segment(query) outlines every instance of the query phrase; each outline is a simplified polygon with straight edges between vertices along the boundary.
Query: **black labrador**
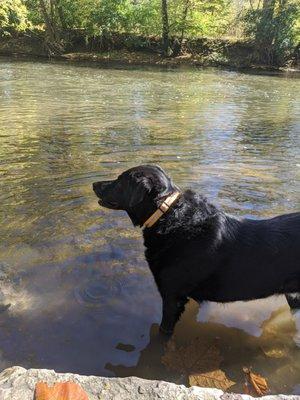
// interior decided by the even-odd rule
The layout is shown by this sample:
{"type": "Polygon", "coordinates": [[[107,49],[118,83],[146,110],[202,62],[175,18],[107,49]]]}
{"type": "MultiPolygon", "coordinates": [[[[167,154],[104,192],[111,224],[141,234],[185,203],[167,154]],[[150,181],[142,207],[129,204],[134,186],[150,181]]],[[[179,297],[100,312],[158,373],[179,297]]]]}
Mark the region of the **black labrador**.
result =
{"type": "Polygon", "coordinates": [[[142,165],[125,171],[115,180],[97,182],[93,184],[94,191],[98,197],[100,205],[114,210],[125,210],[135,226],[143,226],[144,244],[146,248],[145,255],[163,301],[163,314],[160,330],[171,335],[189,297],[199,302],[210,301],[221,303],[257,299],[284,293],[292,310],[300,309],[300,212],[287,214],[268,219],[257,220],[244,218],[236,218],[223,212],[201,195],[191,190],[187,190],[181,193],[178,188],[159,166],[142,165]]]}

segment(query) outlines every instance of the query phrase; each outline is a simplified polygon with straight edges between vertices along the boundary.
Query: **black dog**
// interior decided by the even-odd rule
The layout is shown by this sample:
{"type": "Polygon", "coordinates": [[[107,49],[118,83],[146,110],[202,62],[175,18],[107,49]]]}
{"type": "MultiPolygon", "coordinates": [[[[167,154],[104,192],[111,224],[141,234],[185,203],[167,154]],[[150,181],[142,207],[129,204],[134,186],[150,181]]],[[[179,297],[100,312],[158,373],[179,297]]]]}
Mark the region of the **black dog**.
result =
{"type": "Polygon", "coordinates": [[[198,301],[229,302],[263,298],[276,294],[285,294],[291,309],[300,308],[300,213],[287,214],[264,220],[240,219],[228,215],[221,211],[199,194],[190,190],[180,193],[178,188],[159,166],[143,165],[125,171],[116,180],[93,183],[93,190],[100,199],[99,204],[108,208],[126,211],[135,226],[144,226],[143,232],[146,258],[152,272],[163,302],[163,313],[161,325],[161,332],[172,333],[189,297],[198,301]]]}

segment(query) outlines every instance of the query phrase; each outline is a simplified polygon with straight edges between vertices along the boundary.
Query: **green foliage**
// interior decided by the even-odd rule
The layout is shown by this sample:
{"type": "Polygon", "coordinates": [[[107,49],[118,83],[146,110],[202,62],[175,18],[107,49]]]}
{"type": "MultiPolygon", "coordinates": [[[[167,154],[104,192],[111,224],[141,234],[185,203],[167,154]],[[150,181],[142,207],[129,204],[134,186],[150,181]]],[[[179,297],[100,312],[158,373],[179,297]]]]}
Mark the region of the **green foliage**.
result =
{"type": "MultiPolygon", "coordinates": [[[[145,35],[161,35],[161,0],[97,0],[94,4],[89,25],[89,30],[96,33],[114,31],[142,34],[145,35]]],[[[170,30],[170,35],[181,35],[183,30],[187,36],[209,36],[214,37],[224,33],[230,21],[230,0],[174,0],[168,2],[168,7],[170,30]],[[183,20],[183,14],[187,5],[188,10],[186,20],[183,20]]]]}
{"type": "Polygon", "coordinates": [[[183,29],[188,37],[202,36],[209,37],[216,37],[224,34],[229,26],[231,20],[230,15],[231,4],[229,0],[201,0],[203,1],[195,0],[188,0],[188,11],[186,21],[182,21],[183,10],[186,5],[186,1],[178,0],[174,0],[170,5],[169,10],[171,25],[171,32],[175,35],[179,35],[183,29]]]}
{"type": "Polygon", "coordinates": [[[35,26],[35,27],[43,24],[44,22],[42,16],[40,12],[38,0],[23,0],[25,6],[27,10],[28,19],[29,19],[33,26],[35,26]]]}
{"type": "Polygon", "coordinates": [[[137,1],[127,0],[98,0],[94,2],[94,6],[91,13],[88,28],[90,32],[97,34],[116,31],[121,32],[133,33],[149,35],[154,34],[159,34],[161,31],[160,0],[141,0],[137,1]]]}
{"type": "Polygon", "coordinates": [[[131,5],[128,0],[97,0],[94,5],[93,11],[91,12],[90,21],[88,24],[89,31],[96,34],[103,34],[103,33],[116,31],[123,32],[126,28],[127,22],[129,9],[131,5]]]}
{"type": "MultiPolygon", "coordinates": [[[[63,29],[73,29],[71,28],[85,29],[89,22],[90,16],[92,11],[95,7],[95,0],[51,0],[52,6],[52,17],[54,17],[57,26],[59,26],[63,29]]],[[[26,6],[28,10],[28,17],[34,26],[41,25],[45,23],[40,7],[39,0],[24,0],[26,6]]],[[[50,0],[45,0],[45,3],[49,11],[51,9],[50,0]]]]}
{"type": "Polygon", "coordinates": [[[257,55],[258,61],[271,64],[275,63],[279,65],[283,64],[292,53],[294,48],[299,41],[299,26],[300,8],[299,3],[291,1],[274,0],[269,2],[269,7],[265,7],[248,10],[244,16],[245,26],[245,36],[253,40],[257,49],[257,55]]]}
{"type": "MultiPolygon", "coordinates": [[[[180,38],[207,37],[216,38],[240,35],[242,31],[246,38],[252,40],[257,49],[257,61],[281,64],[288,58],[300,39],[299,3],[295,0],[168,0],[169,35],[180,38]]],[[[79,29],[85,32],[86,36],[109,35],[115,32],[144,36],[162,36],[162,0],[43,0],[44,7],[42,12],[41,7],[41,0],[0,0],[0,31],[6,31],[10,29],[23,30],[30,26],[42,29],[50,25],[59,35],[60,31],[79,29]]],[[[134,40],[132,36],[128,35],[128,40],[134,40]]]]}
{"type": "Polygon", "coordinates": [[[15,30],[20,31],[24,30],[29,26],[29,22],[27,18],[27,9],[22,0],[0,0],[0,32],[4,33],[8,33],[9,30],[15,30]]]}
{"type": "Polygon", "coordinates": [[[128,24],[127,26],[130,32],[147,35],[161,35],[161,0],[142,0],[135,3],[131,3],[130,12],[128,15],[128,24]]]}
{"type": "Polygon", "coordinates": [[[59,20],[59,25],[62,25],[62,27],[67,29],[70,28],[74,28],[85,29],[89,22],[91,14],[91,10],[95,7],[95,0],[58,0],[57,3],[61,11],[58,15],[59,20]]]}
{"type": "Polygon", "coordinates": [[[299,41],[299,26],[297,31],[296,21],[299,21],[300,13],[300,7],[299,3],[294,3],[292,4],[288,4],[279,11],[274,19],[275,30],[274,33],[274,48],[276,60],[278,64],[283,64],[293,51],[294,47],[299,41]]]}

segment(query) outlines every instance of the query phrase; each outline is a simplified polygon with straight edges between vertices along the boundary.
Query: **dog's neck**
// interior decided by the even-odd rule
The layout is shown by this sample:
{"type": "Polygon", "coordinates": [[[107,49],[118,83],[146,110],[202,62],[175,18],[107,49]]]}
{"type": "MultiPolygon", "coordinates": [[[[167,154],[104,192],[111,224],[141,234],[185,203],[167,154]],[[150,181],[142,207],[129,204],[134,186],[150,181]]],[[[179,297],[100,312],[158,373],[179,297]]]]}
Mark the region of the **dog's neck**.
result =
{"type": "Polygon", "coordinates": [[[159,206],[153,214],[144,222],[143,227],[144,228],[149,228],[153,226],[161,217],[163,215],[168,211],[175,201],[177,200],[181,193],[177,191],[167,197],[159,206]]]}
{"type": "Polygon", "coordinates": [[[172,207],[173,207],[176,201],[179,197],[180,191],[176,190],[171,194],[162,199],[154,201],[150,196],[144,199],[141,203],[137,205],[132,209],[126,210],[134,226],[146,227],[147,222],[148,227],[152,226],[172,207]],[[173,200],[173,196],[176,192],[176,199],[173,200]],[[167,201],[168,200],[167,205],[162,205],[167,201]],[[171,198],[171,201],[167,199],[171,198]]]}

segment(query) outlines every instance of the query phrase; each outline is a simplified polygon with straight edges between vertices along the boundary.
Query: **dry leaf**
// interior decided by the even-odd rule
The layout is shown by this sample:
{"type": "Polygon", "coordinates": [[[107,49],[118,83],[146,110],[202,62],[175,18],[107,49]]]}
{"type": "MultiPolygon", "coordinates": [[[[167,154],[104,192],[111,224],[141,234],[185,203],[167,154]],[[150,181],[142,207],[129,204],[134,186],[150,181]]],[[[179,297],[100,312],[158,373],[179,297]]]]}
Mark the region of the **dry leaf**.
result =
{"type": "Polygon", "coordinates": [[[44,382],[37,382],[35,390],[35,400],[88,400],[88,397],[86,393],[79,385],[74,382],[62,382],[56,383],[50,387],[44,382]]]}
{"type": "Polygon", "coordinates": [[[189,376],[189,382],[190,386],[194,386],[194,385],[202,387],[212,387],[220,389],[224,391],[225,391],[235,384],[236,383],[227,378],[225,374],[222,370],[219,369],[217,370],[203,373],[193,374],[189,376]]]}
{"type": "Polygon", "coordinates": [[[262,396],[267,394],[270,392],[266,379],[261,376],[261,375],[253,373],[249,368],[244,367],[243,370],[245,374],[245,385],[244,389],[246,393],[252,395],[257,396],[262,396]]]}

